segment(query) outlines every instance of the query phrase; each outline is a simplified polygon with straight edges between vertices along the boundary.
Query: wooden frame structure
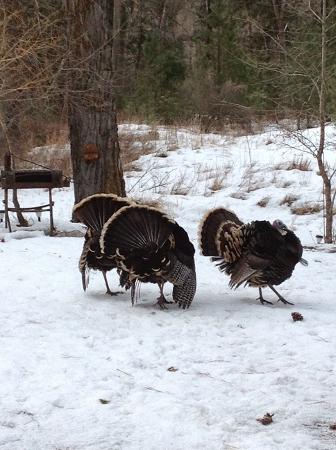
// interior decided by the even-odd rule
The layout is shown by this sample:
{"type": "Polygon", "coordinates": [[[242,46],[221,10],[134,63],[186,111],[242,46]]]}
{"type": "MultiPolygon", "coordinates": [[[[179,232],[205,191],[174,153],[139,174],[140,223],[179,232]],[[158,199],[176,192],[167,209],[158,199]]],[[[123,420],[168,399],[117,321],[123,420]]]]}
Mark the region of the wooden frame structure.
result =
{"type": "MultiPolygon", "coordinates": [[[[54,203],[52,197],[52,188],[68,187],[70,183],[69,179],[63,176],[62,171],[58,170],[3,170],[1,173],[1,186],[4,191],[4,210],[0,211],[5,217],[5,227],[12,231],[9,214],[11,212],[18,212],[22,213],[29,212],[34,212],[38,215],[43,212],[50,212],[50,236],[55,232],[53,213],[53,209],[54,203]],[[9,207],[9,190],[30,189],[40,189],[47,188],[49,193],[49,203],[42,205],[27,207],[9,207]]],[[[40,217],[37,218],[40,222],[40,217]]]]}

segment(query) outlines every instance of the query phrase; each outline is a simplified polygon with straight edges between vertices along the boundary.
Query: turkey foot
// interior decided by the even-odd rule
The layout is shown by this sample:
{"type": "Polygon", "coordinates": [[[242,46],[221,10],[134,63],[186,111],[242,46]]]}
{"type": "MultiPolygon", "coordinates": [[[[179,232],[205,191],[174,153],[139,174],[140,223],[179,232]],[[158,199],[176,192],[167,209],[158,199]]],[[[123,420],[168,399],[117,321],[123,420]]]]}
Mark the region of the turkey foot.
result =
{"type": "Polygon", "coordinates": [[[108,288],[106,292],[106,294],[113,296],[119,295],[120,294],[124,294],[124,292],[122,291],[112,291],[108,288]]]}
{"type": "Polygon", "coordinates": [[[256,299],[258,300],[262,303],[260,304],[268,304],[273,305],[273,303],[268,301],[264,299],[262,294],[262,290],[259,286],[259,297],[256,299]]]}
{"type": "Polygon", "coordinates": [[[105,284],[107,289],[106,294],[108,294],[112,296],[119,295],[117,294],[121,294],[123,293],[122,291],[118,291],[114,292],[110,290],[109,285],[107,280],[106,271],[102,271],[103,276],[104,278],[105,284]]]}
{"type": "Polygon", "coordinates": [[[161,309],[169,309],[164,305],[174,303],[174,302],[167,301],[163,293],[164,282],[158,282],[158,284],[160,291],[160,295],[157,299],[158,301],[157,303],[161,309]]]}
{"type": "Polygon", "coordinates": [[[157,299],[158,300],[157,303],[161,309],[168,309],[165,305],[167,304],[171,304],[175,302],[169,301],[168,302],[162,293],[157,299]]]}
{"type": "Polygon", "coordinates": [[[268,285],[271,290],[278,296],[278,301],[280,301],[285,304],[293,305],[295,304],[288,301],[277,292],[276,290],[272,285],[268,285]]]}

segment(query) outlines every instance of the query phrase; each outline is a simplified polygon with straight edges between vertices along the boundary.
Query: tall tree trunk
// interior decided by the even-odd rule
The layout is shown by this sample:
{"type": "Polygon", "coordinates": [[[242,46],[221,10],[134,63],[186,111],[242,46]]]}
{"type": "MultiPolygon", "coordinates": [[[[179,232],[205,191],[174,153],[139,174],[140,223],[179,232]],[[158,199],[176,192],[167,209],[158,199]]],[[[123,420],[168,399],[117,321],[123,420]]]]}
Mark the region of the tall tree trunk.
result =
{"type": "Polygon", "coordinates": [[[100,192],[110,193],[125,196],[125,187],[120,158],[115,107],[114,90],[114,73],[113,68],[115,61],[113,57],[114,29],[113,30],[115,6],[113,0],[66,0],[68,19],[68,38],[70,55],[69,60],[69,118],[71,153],[73,169],[75,199],[75,203],[89,195],[100,192]]]}
{"type": "Polygon", "coordinates": [[[286,46],[285,31],[284,14],[284,10],[286,6],[286,2],[282,0],[272,0],[273,9],[275,17],[278,34],[278,38],[280,49],[279,47],[278,56],[280,60],[283,57],[287,58],[286,57],[286,46]]]}
{"type": "Polygon", "coordinates": [[[119,66],[120,54],[120,43],[121,29],[120,31],[121,25],[121,0],[113,0],[113,35],[112,56],[113,66],[112,64],[113,73],[116,74],[118,70],[119,66]]]}
{"type": "MultiPolygon", "coordinates": [[[[20,144],[20,136],[19,129],[14,128],[14,130],[9,129],[5,122],[4,115],[2,114],[3,108],[0,114],[0,149],[4,150],[4,161],[2,161],[1,157],[1,164],[4,162],[4,170],[15,170],[15,165],[12,154],[12,147],[11,142],[13,142],[17,149],[18,153],[21,153],[20,144]]],[[[18,198],[17,190],[16,188],[12,190],[12,200],[15,208],[20,209],[20,206],[18,198]]],[[[18,210],[16,213],[19,224],[24,227],[28,226],[28,223],[21,212],[18,210]]]]}
{"type": "Polygon", "coordinates": [[[321,56],[320,89],[319,115],[320,129],[320,137],[319,146],[317,154],[317,160],[320,174],[323,180],[324,192],[325,222],[324,239],[326,243],[332,243],[333,210],[331,182],[326,165],[324,161],[325,133],[326,113],[325,109],[326,93],[326,23],[327,17],[326,4],[326,0],[321,0],[322,11],[321,20],[321,56]]]}

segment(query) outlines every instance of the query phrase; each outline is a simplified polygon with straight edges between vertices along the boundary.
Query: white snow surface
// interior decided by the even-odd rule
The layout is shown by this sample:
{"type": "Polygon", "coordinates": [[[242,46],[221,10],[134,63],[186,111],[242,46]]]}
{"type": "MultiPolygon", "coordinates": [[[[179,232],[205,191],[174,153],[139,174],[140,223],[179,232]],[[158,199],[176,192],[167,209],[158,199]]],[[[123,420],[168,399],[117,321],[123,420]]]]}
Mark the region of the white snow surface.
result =
{"type": "MultiPolygon", "coordinates": [[[[157,450],[204,449],[211,450],[336,449],[336,432],[329,428],[336,420],[335,368],[336,364],[336,320],[335,295],[336,253],[328,252],[335,247],[315,244],[315,235],[323,232],[322,212],[306,215],[292,215],[289,205],[279,205],[286,195],[297,196],[292,206],[308,203],[322,204],[322,184],[313,157],[302,152],[302,148],[273,127],[263,134],[236,138],[160,128],[155,154],[142,156],[137,162],[137,170],[125,174],[129,195],[149,201],[155,200],[185,228],[195,246],[198,287],[191,309],[184,311],[173,305],[162,311],[155,304],[159,289],[153,285],[142,284],[139,301],[132,309],[129,292],[112,297],[106,295],[101,273],[91,273],[89,289],[83,293],[77,265],[83,242],[83,237],[50,237],[45,234],[49,226],[47,214],[39,224],[32,213],[29,228],[19,229],[10,234],[0,225],[0,450],[157,450]],[[230,207],[244,221],[282,219],[310,249],[304,251],[309,267],[297,266],[292,277],[280,286],[279,291],[296,306],[279,304],[270,289],[263,293],[274,305],[263,306],[256,299],[258,291],[251,288],[228,289],[228,279],[209,260],[198,253],[197,226],[206,211],[218,206],[230,207]],[[311,162],[309,171],[285,170],[289,164],[302,158],[311,162]],[[273,422],[266,427],[255,419],[274,413],[273,422]],[[293,322],[291,315],[296,310],[304,316],[303,322],[293,322]],[[270,197],[264,208],[255,204],[266,197],[270,197]]],[[[73,200],[72,188],[54,190],[56,228],[60,231],[83,230],[82,225],[70,223],[73,200]]],[[[20,204],[27,206],[46,203],[47,192],[40,190],[19,191],[20,204]]],[[[147,133],[150,127],[122,124],[119,133],[147,133]]],[[[118,276],[113,272],[108,274],[111,288],[117,290],[118,276]]],[[[336,162],[336,151],[331,148],[326,154],[331,167],[336,162]]],[[[308,130],[309,137],[317,142],[319,130],[308,130]]],[[[335,141],[335,129],[330,125],[327,139],[335,141]]],[[[171,285],[166,284],[166,296],[171,300],[171,285]]]]}

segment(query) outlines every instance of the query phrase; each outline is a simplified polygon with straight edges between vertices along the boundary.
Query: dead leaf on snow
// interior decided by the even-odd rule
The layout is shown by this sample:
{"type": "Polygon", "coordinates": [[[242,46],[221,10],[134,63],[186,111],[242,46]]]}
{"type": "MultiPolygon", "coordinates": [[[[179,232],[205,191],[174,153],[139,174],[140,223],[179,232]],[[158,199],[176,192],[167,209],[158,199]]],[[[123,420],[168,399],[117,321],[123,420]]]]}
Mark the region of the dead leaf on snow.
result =
{"type": "Polygon", "coordinates": [[[268,425],[272,423],[273,421],[274,420],[272,418],[274,414],[267,413],[261,418],[255,419],[264,425],[268,425]]]}

